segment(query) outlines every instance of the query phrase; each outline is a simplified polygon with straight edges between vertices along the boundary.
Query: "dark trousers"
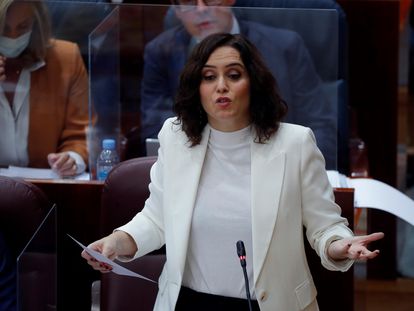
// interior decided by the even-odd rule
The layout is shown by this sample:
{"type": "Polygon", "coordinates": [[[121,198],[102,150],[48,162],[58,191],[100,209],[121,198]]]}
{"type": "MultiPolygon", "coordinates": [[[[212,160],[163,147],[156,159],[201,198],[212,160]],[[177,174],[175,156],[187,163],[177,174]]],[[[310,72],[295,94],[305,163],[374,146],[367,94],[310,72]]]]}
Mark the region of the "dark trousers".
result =
{"type": "MultiPolygon", "coordinates": [[[[175,310],[178,311],[195,311],[193,310],[202,311],[227,311],[231,310],[248,311],[249,307],[247,299],[234,298],[222,296],[203,293],[195,291],[186,287],[181,287],[180,293],[178,299],[175,310]]],[[[260,311],[259,306],[256,300],[252,300],[252,311],[260,311]]]]}

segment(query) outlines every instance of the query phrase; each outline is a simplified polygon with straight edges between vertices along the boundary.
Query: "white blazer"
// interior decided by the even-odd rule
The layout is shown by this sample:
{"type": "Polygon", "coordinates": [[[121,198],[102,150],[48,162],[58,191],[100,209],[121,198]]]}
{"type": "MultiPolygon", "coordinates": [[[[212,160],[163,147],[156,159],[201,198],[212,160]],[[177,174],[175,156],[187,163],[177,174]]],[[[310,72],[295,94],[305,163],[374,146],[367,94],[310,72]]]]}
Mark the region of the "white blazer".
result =
{"type": "MultiPolygon", "coordinates": [[[[303,233],[303,225],[310,244],[320,256],[323,265],[328,269],[346,271],[353,264],[351,260],[338,263],[329,260],[326,254],[326,249],[330,242],[336,239],[352,236],[352,232],[348,229],[346,220],[340,216],[341,210],[334,202],[333,192],[328,180],[324,166],[324,159],[316,145],[314,136],[311,129],[296,125],[282,123],[277,133],[265,144],[251,142],[251,173],[253,268],[255,292],[261,310],[275,311],[318,310],[316,299],[316,290],[308,267],[304,248],[303,233]]],[[[159,290],[154,310],[165,311],[174,309],[180,290],[187,252],[193,210],[210,132],[209,125],[204,129],[201,144],[190,148],[188,140],[180,126],[174,124],[175,118],[170,118],[165,123],[159,135],[160,145],[158,160],[151,169],[150,195],[143,210],[128,223],[118,229],[129,233],[136,242],[138,250],[134,258],[142,256],[166,244],[167,261],[159,280],[159,290]]]]}

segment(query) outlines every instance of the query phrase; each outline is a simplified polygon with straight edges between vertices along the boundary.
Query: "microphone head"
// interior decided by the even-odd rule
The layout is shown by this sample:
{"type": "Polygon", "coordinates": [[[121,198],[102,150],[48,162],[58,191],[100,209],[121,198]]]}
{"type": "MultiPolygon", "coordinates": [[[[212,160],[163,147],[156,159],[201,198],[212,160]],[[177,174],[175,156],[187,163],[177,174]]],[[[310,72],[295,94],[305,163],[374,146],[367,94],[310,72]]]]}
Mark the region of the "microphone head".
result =
{"type": "Polygon", "coordinates": [[[246,256],[245,248],[244,245],[243,241],[239,240],[240,241],[237,241],[236,245],[237,249],[237,253],[239,257],[246,256]]]}

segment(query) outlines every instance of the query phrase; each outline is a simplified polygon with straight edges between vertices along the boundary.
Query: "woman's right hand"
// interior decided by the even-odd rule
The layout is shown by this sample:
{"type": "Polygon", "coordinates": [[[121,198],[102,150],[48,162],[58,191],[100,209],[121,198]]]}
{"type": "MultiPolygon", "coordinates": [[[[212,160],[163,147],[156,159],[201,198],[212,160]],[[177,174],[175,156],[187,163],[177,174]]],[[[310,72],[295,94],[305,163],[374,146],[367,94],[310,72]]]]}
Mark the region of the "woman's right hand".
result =
{"type": "Polygon", "coordinates": [[[0,82],[4,81],[6,77],[5,72],[5,68],[6,58],[4,56],[0,55],[0,82]]]}
{"type": "MultiPolygon", "coordinates": [[[[88,245],[88,247],[100,253],[104,256],[112,260],[119,256],[132,256],[136,253],[137,249],[136,245],[134,241],[130,235],[122,231],[117,231],[109,235],[88,245]]],[[[105,263],[98,261],[90,255],[88,254],[86,250],[82,250],[81,256],[86,259],[88,264],[92,266],[92,268],[99,271],[103,273],[109,272],[113,269],[111,266],[105,263]]]]}

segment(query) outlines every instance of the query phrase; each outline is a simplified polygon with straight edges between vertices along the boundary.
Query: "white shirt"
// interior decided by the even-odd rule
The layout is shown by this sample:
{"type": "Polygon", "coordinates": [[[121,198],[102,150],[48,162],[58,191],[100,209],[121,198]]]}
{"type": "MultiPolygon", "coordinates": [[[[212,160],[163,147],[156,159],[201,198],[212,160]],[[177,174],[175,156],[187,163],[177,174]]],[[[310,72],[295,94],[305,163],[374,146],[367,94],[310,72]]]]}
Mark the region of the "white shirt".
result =
{"type": "Polygon", "coordinates": [[[251,201],[251,155],[250,151],[251,127],[234,132],[222,132],[212,129],[201,177],[193,215],[185,270],[182,285],[197,291],[231,297],[246,298],[245,284],[242,270],[236,249],[236,242],[241,239],[245,244],[247,259],[247,269],[250,285],[250,291],[254,298],[253,284],[251,201]]]}

